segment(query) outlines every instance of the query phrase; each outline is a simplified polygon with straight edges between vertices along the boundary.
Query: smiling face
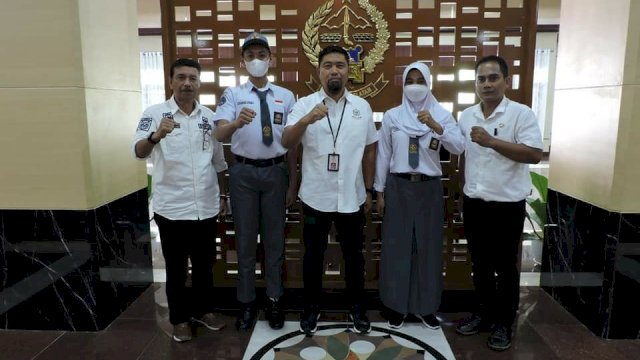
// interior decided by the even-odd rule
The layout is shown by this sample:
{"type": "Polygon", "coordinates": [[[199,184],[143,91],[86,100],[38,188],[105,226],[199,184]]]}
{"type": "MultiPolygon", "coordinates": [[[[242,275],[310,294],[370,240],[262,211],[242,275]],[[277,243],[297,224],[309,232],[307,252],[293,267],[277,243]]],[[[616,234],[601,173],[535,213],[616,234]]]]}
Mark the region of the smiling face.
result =
{"type": "Polygon", "coordinates": [[[348,74],[349,70],[348,61],[342,53],[332,52],[323,56],[318,69],[318,75],[324,90],[329,95],[341,95],[348,80],[348,74]]]}
{"type": "Polygon", "coordinates": [[[188,66],[181,66],[175,68],[170,82],[170,86],[177,101],[181,103],[195,100],[198,90],[200,86],[199,73],[198,69],[188,66]]]}
{"type": "Polygon", "coordinates": [[[495,106],[501,101],[510,85],[511,78],[508,76],[505,78],[498,63],[494,61],[489,61],[479,65],[476,71],[476,93],[483,103],[491,106],[495,106]]]}

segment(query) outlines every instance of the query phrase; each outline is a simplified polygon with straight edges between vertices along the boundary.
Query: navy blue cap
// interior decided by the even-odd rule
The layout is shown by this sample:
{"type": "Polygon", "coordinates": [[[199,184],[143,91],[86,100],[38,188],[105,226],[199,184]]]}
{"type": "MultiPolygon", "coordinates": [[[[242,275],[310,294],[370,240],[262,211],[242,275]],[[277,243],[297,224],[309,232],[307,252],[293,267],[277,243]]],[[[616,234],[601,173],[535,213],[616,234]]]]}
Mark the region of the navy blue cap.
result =
{"type": "Polygon", "coordinates": [[[266,37],[260,33],[258,32],[253,32],[246,37],[242,46],[242,51],[244,51],[251,45],[259,45],[265,47],[270,50],[268,42],[266,37]]]}

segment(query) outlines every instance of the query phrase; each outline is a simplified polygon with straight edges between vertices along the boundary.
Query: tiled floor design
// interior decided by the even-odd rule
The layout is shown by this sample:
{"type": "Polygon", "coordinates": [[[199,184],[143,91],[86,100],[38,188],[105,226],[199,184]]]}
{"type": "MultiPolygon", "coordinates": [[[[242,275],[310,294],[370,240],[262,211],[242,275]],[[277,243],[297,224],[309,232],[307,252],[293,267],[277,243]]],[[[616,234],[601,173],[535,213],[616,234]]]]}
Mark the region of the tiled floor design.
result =
{"type": "MultiPolygon", "coordinates": [[[[233,313],[222,314],[228,326],[220,332],[213,332],[198,328],[196,338],[191,342],[180,344],[171,341],[161,328],[166,318],[166,309],[156,302],[162,303],[162,284],[154,284],[115,321],[104,331],[92,333],[80,332],[0,330],[0,359],[13,360],[33,359],[37,360],[50,359],[80,360],[93,359],[144,360],[183,359],[241,359],[250,338],[251,333],[239,333],[233,328],[234,318],[233,313]]],[[[451,312],[439,314],[443,321],[443,330],[456,359],[501,359],[546,360],[566,359],[597,360],[626,360],[637,359],[640,352],[640,340],[603,340],[596,337],[543,291],[536,287],[522,287],[520,313],[517,323],[514,344],[511,350],[500,353],[490,351],[485,345],[487,333],[463,338],[455,334],[455,321],[468,314],[451,312]]],[[[373,310],[368,313],[373,321],[381,321],[378,311],[373,310]]],[[[326,320],[339,320],[342,314],[324,314],[326,320]]],[[[297,320],[299,313],[292,312],[287,315],[288,320],[297,320]]]]}
{"type": "Polygon", "coordinates": [[[365,357],[369,359],[395,352],[409,356],[420,356],[417,352],[426,350],[416,342],[424,342],[429,346],[428,351],[433,351],[435,359],[451,360],[455,358],[441,329],[433,330],[427,328],[421,323],[406,323],[401,329],[390,329],[386,322],[372,322],[372,331],[365,335],[358,334],[352,331],[351,324],[342,322],[318,322],[318,330],[311,339],[299,332],[299,321],[286,321],[283,328],[277,331],[270,328],[267,321],[258,321],[244,356],[243,360],[271,360],[277,357],[273,347],[278,348],[278,354],[281,359],[288,359],[290,355],[309,354],[308,358],[323,359],[330,355],[329,359],[344,358],[344,353],[347,349],[360,359],[365,357]],[[400,333],[407,336],[407,338],[398,337],[396,333],[400,333]],[[331,342],[334,346],[326,346],[331,342]]]}

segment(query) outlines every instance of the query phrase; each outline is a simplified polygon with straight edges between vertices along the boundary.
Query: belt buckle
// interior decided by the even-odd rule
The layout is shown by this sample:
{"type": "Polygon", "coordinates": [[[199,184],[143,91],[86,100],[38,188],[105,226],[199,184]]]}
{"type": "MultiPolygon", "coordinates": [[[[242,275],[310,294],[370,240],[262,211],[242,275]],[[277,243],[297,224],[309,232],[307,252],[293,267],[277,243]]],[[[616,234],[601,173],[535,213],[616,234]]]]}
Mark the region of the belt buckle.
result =
{"type": "Polygon", "coordinates": [[[421,174],[410,174],[410,181],[413,182],[419,182],[421,179],[421,174]]]}

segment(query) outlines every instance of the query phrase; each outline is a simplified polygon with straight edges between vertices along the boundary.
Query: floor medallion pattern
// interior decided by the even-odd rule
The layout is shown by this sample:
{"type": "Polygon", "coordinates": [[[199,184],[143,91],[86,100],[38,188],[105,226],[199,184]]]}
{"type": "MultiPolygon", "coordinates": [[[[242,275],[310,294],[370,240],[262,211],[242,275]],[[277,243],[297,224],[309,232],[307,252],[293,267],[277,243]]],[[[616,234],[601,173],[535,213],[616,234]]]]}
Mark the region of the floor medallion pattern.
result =
{"type": "Polygon", "coordinates": [[[295,359],[314,360],[380,360],[395,359],[418,360],[427,359],[446,360],[455,359],[447,342],[441,330],[428,330],[420,324],[406,324],[403,328],[396,330],[388,328],[387,323],[372,323],[372,333],[364,335],[353,332],[346,323],[320,323],[317,332],[312,336],[306,336],[298,330],[298,322],[287,322],[282,330],[275,331],[269,328],[266,322],[260,320],[257,324],[244,357],[245,360],[291,360],[295,359]]]}

